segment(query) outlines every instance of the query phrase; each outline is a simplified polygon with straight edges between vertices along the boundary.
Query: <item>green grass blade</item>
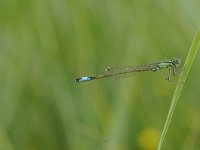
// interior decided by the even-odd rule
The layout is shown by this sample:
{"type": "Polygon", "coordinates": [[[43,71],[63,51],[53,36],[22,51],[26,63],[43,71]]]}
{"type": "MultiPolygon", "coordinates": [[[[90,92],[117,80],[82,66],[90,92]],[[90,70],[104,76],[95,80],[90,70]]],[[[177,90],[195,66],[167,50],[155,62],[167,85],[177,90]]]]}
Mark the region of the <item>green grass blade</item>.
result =
{"type": "Polygon", "coordinates": [[[179,80],[180,84],[177,84],[172,100],[170,108],[165,124],[164,128],[161,135],[157,150],[160,150],[163,144],[169,126],[175,109],[177,103],[183,87],[186,80],[192,64],[197,52],[199,46],[200,40],[200,30],[199,28],[195,36],[190,49],[187,57],[182,71],[180,75],[179,80]]]}

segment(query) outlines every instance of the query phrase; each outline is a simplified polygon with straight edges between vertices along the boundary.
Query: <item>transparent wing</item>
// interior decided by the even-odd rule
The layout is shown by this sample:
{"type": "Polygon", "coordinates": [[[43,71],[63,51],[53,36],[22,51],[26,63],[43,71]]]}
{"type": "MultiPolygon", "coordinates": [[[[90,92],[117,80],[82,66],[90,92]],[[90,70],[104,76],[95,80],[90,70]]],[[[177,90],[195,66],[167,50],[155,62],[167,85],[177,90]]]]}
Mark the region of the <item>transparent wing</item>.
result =
{"type": "Polygon", "coordinates": [[[113,79],[117,79],[130,77],[140,72],[139,70],[138,72],[138,67],[132,66],[120,66],[118,67],[110,67],[106,68],[105,73],[104,71],[104,75],[108,78],[113,79]]]}

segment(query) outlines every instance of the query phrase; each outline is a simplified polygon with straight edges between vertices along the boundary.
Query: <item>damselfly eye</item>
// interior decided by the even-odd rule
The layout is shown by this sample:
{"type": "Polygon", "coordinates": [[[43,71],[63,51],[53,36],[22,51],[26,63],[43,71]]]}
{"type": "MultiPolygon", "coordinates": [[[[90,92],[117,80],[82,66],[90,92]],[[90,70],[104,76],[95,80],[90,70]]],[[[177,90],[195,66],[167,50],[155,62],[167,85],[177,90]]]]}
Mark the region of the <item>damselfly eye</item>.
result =
{"type": "Polygon", "coordinates": [[[175,58],[173,61],[174,64],[178,66],[181,62],[180,58],[175,58]]]}

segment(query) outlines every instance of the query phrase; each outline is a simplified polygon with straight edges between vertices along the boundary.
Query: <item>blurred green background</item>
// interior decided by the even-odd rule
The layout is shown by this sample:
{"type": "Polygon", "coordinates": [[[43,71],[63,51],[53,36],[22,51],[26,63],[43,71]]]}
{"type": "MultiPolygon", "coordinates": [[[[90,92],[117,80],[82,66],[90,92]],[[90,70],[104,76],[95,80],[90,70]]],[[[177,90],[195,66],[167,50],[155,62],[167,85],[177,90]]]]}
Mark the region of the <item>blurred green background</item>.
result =
{"type": "MultiPolygon", "coordinates": [[[[186,57],[195,33],[200,25],[200,0],[159,0],[155,1],[141,0],[65,0],[0,0],[0,150],[155,150],[166,119],[175,85],[165,81],[166,70],[155,72],[144,73],[134,77],[120,80],[99,80],[81,84],[75,84],[75,78],[83,76],[101,74],[107,66],[117,66],[143,64],[176,57],[180,57],[183,63],[186,57]]],[[[197,55],[179,101],[163,146],[163,150],[197,150],[200,146],[200,111],[199,106],[200,88],[199,84],[200,62],[199,55],[197,55]]]]}

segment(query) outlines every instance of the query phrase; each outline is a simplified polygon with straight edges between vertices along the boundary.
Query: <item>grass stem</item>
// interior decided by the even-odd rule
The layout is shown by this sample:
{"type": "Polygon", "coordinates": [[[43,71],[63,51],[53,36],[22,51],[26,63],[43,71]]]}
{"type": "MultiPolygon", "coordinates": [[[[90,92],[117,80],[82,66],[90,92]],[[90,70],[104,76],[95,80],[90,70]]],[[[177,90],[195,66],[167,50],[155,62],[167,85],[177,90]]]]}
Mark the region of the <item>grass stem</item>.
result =
{"type": "Polygon", "coordinates": [[[186,80],[192,64],[197,52],[199,46],[200,40],[200,28],[199,28],[193,40],[191,47],[189,51],[184,65],[181,73],[179,79],[179,83],[181,84],[177,84],[172,100],[171,104],[166,121],[160,139],[157,150],[161,150],[161,148],[163,144],[164,140],[168,130],[172,117],[177,103],[183,87],[186,80]]]}

